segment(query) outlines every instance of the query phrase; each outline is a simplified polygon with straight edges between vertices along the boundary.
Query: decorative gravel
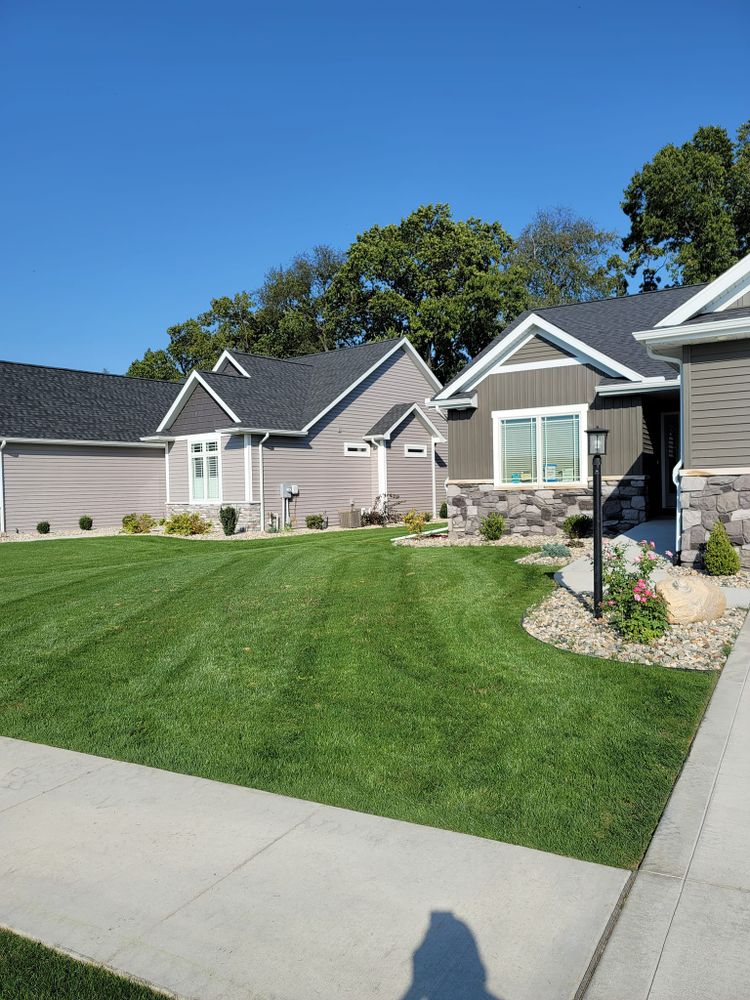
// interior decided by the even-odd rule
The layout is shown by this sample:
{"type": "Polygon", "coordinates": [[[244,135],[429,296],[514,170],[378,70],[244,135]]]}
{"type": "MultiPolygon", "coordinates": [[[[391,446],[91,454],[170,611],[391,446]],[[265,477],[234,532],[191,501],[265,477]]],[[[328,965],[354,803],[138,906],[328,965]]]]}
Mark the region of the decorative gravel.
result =
{"type": "MultiPolygon", "coordinates": [[[[501,547],[510,546],[522,548],[538,548],[545,543],[558,542],[565,542],[564,536],[560,533],[555,535],[531,535],[509,534],[502,536],[499,540],[487,541],[480,536],[453,536],[449,535],[425,536],[419,539],[412,538],[394,539],[395,544],[423,547],[456,547],[479,546],[494,546],[501,547]]],[[[585,552],[584,547],[571,550],[576,558],[585,552]]]]}
{"type": "Polygon", "coordinates": [[[516,563],[522,565],[538,565],[560,567],[567,565],[575,557],[571,556],[547,556],[543,555],[539,552],[534,552],[515,560],[516,563]]]}
{"type": "MultiPolygon", "coordinates": [[[[161,526],[157,525],[151,531],[149,535],[163,537],[194,541],[246,541],[278,539],[310,534],[322,534],[346,531],[361,531],[380,527],[376,525],[363,526],[357,529],[349,529],[334,527],[322,530],[299,527],[292,530],[273,533],[262,533],[257,530],[239,532],[232,536],[225,536],[221,527],[201,535],[166,535],[161,526]]],[[[146,537],[142,535],[130,535],[117,526],[107,528],[96,528],[86,531],[77,529],[61,532],[51,531],[45,535],[35,532],[0,534],[0,543],[9,542],[48,541],[66,539],[100,537],[146,537]]]]}
{"type": "Polygon", "coordinates": [[[675,566],[670,568],[670,573],[689,576],[697,576],[701,578],[712,582],[722,587],[728,587],[744,589],[750,589],[750,571],[746,570],[740,570],[737,574],[729,576],[710,576],[701,570],[686,566],[675,566]]]}
{"type": "Polygon", "coordinates": [[[724,664],[745,618],[745,610],[730,608],[720,620],[668,627],[667,632],[650,645],[626,641],[604,620],[598,622],[593,616],[592,599],[587,595],[577,596],[563,588],[558,588],[546,599],[528,612],[523,622],[524,629],[534,637],[561,649],[612,660],[644,663],[689,670],[719,670],[724,664]]]}

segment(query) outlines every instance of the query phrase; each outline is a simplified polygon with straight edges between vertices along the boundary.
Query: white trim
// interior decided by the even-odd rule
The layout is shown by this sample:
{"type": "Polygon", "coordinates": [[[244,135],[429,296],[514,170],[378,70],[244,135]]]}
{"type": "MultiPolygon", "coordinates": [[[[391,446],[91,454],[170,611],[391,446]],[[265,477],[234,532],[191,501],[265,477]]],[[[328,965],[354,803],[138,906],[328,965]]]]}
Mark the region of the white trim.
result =
{"type": "Polygon", "coordinates": [[[750,338],[750,316],[736,317],[728,317],[711,321],[673,326],[667,329],[638,331],[633,334],[635,340],[647,347],[670,346],[685,344],[718,342],[725,340],[745,339],[750,338]]]}
{"type": "Polygon", "coordinates": [[[512,374],[523,371],[550,369],[584,364],[586,362],[572,357],[570,358],[512,364],[507,364],[499,361],[498,365],[485,374],[492,375],[512,374]]]}
{"type": "Polygon", "coordinates": [[[388,352],[384,355],[370,368],[351,384],[301,429],[306,432],[366,379],[385,363],[395,353],[402,348],[419,364],[428,380],[438,392],[443,386],[407,338],[401,337],[388,352]]]}
{"type": "Polygon", "coordinates": [[[362,440],[364,441],[352,442],[344,442],[344,456],[368,457],[371,452],[371,446],[369,442],[362,440]]]}
{"type": "Polygon", "coordinates": [[[170,445],[167,441],[164,445],[165,465],[165,502],[167,505],[171,503],[170,478],[170,455],[169,453],[170,445]]]}
{"type": "Polygon", "coordinates": [[[378,495],[386,495],[388,491],[387,462],[387,446],[384,440],[376,442],[377,454],[378,484],[378,495]]]}
{"type": "MultiPolygon", "coordinates": [[[[679,325],[698,313],[708,311],[721,311],[747,290],[744,286],[739,290],[734,287],[750,276],[750,254],[748,254],[677,308],[659,321],[655,327],[667,327],[679,325]],[[710,309],[713,304],[716,309],[710,309]]],[[[750,279],[746,284],[750,288],[750,279]]]]}
{"type": "Polygon", "coordinates": [[[245,491],[245,502],[249,503],[253,501],[252,478],[252,436],[244,433],[243,438],[244,479],[245,491]]]}
{"type": "Polygon", "coordinates": [[[307,436],[306,432],[300,431],[281,429],[275,429],[244,426],[240,425],[226,428],[218,428],[217,433],[228,434],[226,435],[245,433],[259,435],[268,435],[292,437],[303,437],[307,436]]]}
{"type": "Polygon", "coordinates": [[[5,490],[4,477],[4,451],[8,440],[4,439],[0,443],[0,534],[4,534],[6,530],[5,490]]]}
{"type": "Polygon", "coordinates": [[[625,385],[613,385],[601,384],[596,387],[596,395],[615,396],[660,391],[668,389],[678,389],[680,385],[680,380],[679,376],[673,379],[667,379],[663,377],[645,379],[637,383],[629,383],[625,385]]]}
{"type": "Polygon", "coordinates": [[[439,430],[429,419],[416,402],[411,407],[400,416],[386,431],[381,434],[373,435],[366,435],[364,441],[373,441],[381,439],[390,440],[393,431],[411,415],[415,414],[429,433],[438,439],[441,443],[445,443],[446,440],[439,430]]]}
{"type": "Polygon", "coordinates": [[[266,532],[265,513],[265,481],[263,451],[263,446],[270,436],[270,432],[268,432],[259,440],[258,447],[259,475],[260,523],[260,531],[266,532]]]}
{"type": "Polygon", "coordinates": [[[436,473],[436,462],[437,454],[436,449],[437,443],[434,437],[431,444],[431,468],[432,502],[432,512],[433,518],[437,518],[437,496],[436,473]]]}
{"type": "Polygon", "coordinates": [[[224,350],[212,370],[213,373],[217,373],[224,361],[229,361],[241,375],[247,378],[251,377],[248,373],[232,355],[228,350],[224,350]]]}
{"type": "Polygon", "coordinates": [[[157,433],[166,430],[185,406],[197,383],[201,385],[215,401],[228,415],[235,424],[241,423],[240,419],[234,412],[208,384],[198,371],[194,369],[189,376],[164,418],[157,428],[157,433]]]}
{"type": "Polygon", "coordinates": [[[191,435],[188,439],[187,451],[188,455],[188,483],[189,505],[206,506],[219,506],[223,504],[223,471],[221,434],[215,433],[205,433],[201,434],[191,435]],[[219,497],[214,499],[206,497],[202,499],[196,499],[193,495],[193,477],[192,470],[194,457],[191,445],[200,442],[217,442],[217,451],[208,453],[204,450],[200,455],[204,463],[204,473],[206,489],[208,493],[208,479],[206,458],[209,454],[217,456],[217,468],[219,497]]]}
{"type": "Polygon", "coordinates": [[[478,406],[478,398],[476,393],[470,396],[465,395],[442,399],[438,400],[437,397],[426,401],[426,405],[430,408],[434,408],[439,411],[454,409],[466,409],[471,408],[476,409],[478,406]]]}
{"type": "Polygon", "coordinates": [[[562,406],[538,407],[495,411],[491,411],[493,446],[493,484],[495,489],[503,489],[512,486],[540,489],[553,489],[573,486],[584,487],[588,485],[588,459],[586,441],[586,434],[588,415],[588,403],[562,406]],[[579,480],[544,482],[543,475],[542,416],[579,415],[579,480]],[[504,483],[501,477],[502,464],[500,427],[501,421],[519,418],[536,418],[535,430],[536,434],[536,479],[519,483],[504,483]]]}
{"type": "MultiPolygon", "coordinates": [[[[427,445],[423,445],[404,443],[404,457],[412,458],[421,457],[427,458],[427,445]]],[[[434,438],[433,443],[434,445],[434,438]]]]}
{"type": "Polygon", "coordinates": [[[515,328],[497,342],[477,364],[471,362],[450,386],[435,395],[435,400],[441,402],[451,396],[460,388],[468,385],[471,390],[489,374],[489,370],[501,359],[511,356],[520,341],[536,328],[544,332],[549,340],[556,346],[561,346],[599,368],[607,374],[618,375],[630,380],[637,381],[642,380],[641,374],[582,342],[540,316],[533,312],[515,328]]]}
{"type": "Polygon", "coordinates": [[[87,440],[8,437],[4,440],[9,444],[25,444],[65,446],[72,445],[91,447],[110,447],[163,449],[163,442],[157,443],[146,441],[136,441],[132,442],[87,440]]]}

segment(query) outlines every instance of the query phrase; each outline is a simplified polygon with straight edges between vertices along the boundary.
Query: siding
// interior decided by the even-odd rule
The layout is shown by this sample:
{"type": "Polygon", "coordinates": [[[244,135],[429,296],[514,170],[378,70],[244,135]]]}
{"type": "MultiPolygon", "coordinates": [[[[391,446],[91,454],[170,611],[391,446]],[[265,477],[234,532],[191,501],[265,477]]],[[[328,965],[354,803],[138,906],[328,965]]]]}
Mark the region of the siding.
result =
{"type": "MultiPolygon", "coordinates": [[[[270,438],[264,447],[266,516],[281,512],[280,483],[287,482],[299,484],[300,495],[291,506],[292,515],[301,526],[307,514],[327,512],[332,525],[338,523],[338,510],[348,507],[351,500],[358,507],[370,506],[377,491],[376,456],[345,456],[343,443],[360,441],[372,425],[393,405],[400,402],[417,402],[424,407],[424,400],[434,392],[420,368],[402,351],[398,351],[341,402],[303,439],[270,438]]],[[[428,416],[445,435],[445,420],[431,410],[428,416]]]]}
{"type": "MultiPolygon", "coordinates": [[[[410,507],[420,511],[433,512],[432,491],[432,444],[430,436],[420,421],[412,416],[407,419],[392,436],[388,443],[387,466],[388,491],[397,494],[402,498],[401,510],[405,513],[410,507]],[[422,445],[426,447],[426,457],[407,457],[403,451],[406,444],[422,445]]],[[[443,485],[444,477],[436,470],[437,504],[438,508],[445,496],[443,485]]]]}
{"type": "Polygon", "coordinates": [[[487,376],[477,387],[477,410],[449,410],[450,436],[449,470],[451,480],[491,480],[493,475],[492,411],[586,403],[590,404],[589,426],[600,424],[610,430],[608,453],[603,462],[604,475],[639,475],[642,469],[643,425],[641,397],[596,397],[595,390],[603,375],[587,364],[561,367],[487,376]]]}
{"type": "Polygon", "coordinates": [[[171,442],[169,449],[169,457],[170,503],[188,503],[189,499],[188,470],[188,453],[186,440],[171,442]]]}
{"type": "Polygon", "coordinates": [[[684,357],[685,467],[699,468],[750,467],[750,340],[742,340],[686,347],[684,357]]]}
{"type": "Polygon", "coordinates": [[[226,427],[234,422],[226,412],[202,386],[198,385],[193,391],[184,407],[172,423],[168,430],[169,435],[176,435],[210,433],[221,427],[226,427]]]}
{"type": "MultiPolygon", "coordinates": [[[[221,435],[221,446],[222,503],[240,503],[245,501],[245,464],[244,435],[221,435]]],[[[171,443],[170,451],[169,471],[170,481],[170,503],[189,503],[189,464],[188,443],[185,439],[171,443]]],[[[257,491],[257,457],[253,448],[251,454],[251,484],[257,491]]]]}
{"type": "Polygon", "coordinates": [[[571,358],[570,354],[538,336],[534,336],[522,347],[503,362],[510,365],[571,358]]]}
{"type": "Polygon", "coordinates": [[[4,450],[6,521],[7,531],[33,531],[39,521],[48,520],[54,530],[77,528],[80,515],[87,514],[92,517],[96,528],[119,525],[124,515],[131,512],[145,512],[161,518],[165,511],[165,458],[163,449],[97,447],[93,446],[9,445],[4,450]]]}
{"type": "Polygon", "coordinates": [[[240,377],[244,377],[234,364],[228,360],[224,360],[221,365],[217,370],[218,374],[234,376],[240,377]]]}

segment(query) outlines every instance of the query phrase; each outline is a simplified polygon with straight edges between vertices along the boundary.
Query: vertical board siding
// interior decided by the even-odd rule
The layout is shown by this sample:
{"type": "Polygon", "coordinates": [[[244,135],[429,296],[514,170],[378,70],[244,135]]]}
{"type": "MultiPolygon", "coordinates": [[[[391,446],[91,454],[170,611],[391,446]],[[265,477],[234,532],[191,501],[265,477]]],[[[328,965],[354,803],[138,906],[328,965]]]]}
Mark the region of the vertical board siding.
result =
{"type": "Polygon", "coordinates": [[[587,403],[590,407],[589,427],[600,423],[611,431],[608,443],[609,452],[603,463],[604,475],[640,474],[643,443],[642,406],[640,397],[596,397],[596,387],[603,377],[600,372],[588,365],[572,365],[562,367],[526,371],[503,375],[489,375],[476,389],[478,407],[474,410],[449,411],[450,435],[449,473],[452,480],[492,480],[493,474],[492,411],[587,403]]]}
{"type": "MultiPolygon", "coordinates": [[[[431,437],[417,417],[411,416],[393,434],[387,448],[387,474],[389,491],[400,496],[402,500],[400,508],[404,513],[411,508],[432,513],[432,442],[431,437]],[[404,450],[406,444],[423,445],[426,449],[426,457],[407,457],[404,450]]],[[[438,507],[445,498],[444,477],[436,469],[436,490],[438,507]]]]}
{"type": "MultiPolygon", "coordinates": [[[[435,392],[421,369],[403,350],[399,350],[326,415],[305,439],[270,438],[264,447],[266,516],[281,512],[280,485],[285,482],[298,484],[300,495],[290,506],[298,525],[304,524],[304,516],[315,513],[328,513],[331,525],[338,524],[338,511],[348,508],[351,501],[357,507],[370,507],[377,491],[377,455],[359,456],[344,454],[344,442],[359,442],[381,416],[396,403],[417,402],[424,408],[424,399],[435,392]]],[[[430,418],[444,434],[445,422],[441,416],[430,411],[430,418]]]]}
{"type": "Polygon", "coordinates": [[[510,365],[535,362],[566,359],[572,357],[569,353],[554,345],[539,336],[534,336],[523,346],[509,357],[504,363],[510,365]]]}
{"type": "Polygon", "coordinates": [[[40,521],[49,520],[53,531],[77,529],[79,517],[86,514],[92,517],[96,528],[119,526],[124,515],[132,512],[149,513],[156,517],[164,517],[166,494],[165,460],[164,449],[118,448],[102,446],[8,445],[4,451],[6,526],[8,531],[33,531],[40,521]]]}
{"type": "Polygon", "coordinates": [[[685,424],[686,450],[685,467],[701,468],[744,467],[750,466],[750,339],[701,345],[693,345],[685,350],[684,366],[686,419],[685,424]]]}
{"type": "Polygon", "coordinates": [[[226,427],[232,423],[232,419],[225,411],[202,386],[196,385],[185,405],[168,429],[169,435],[177,435],[211,433],[220,427],[226,427]]]}

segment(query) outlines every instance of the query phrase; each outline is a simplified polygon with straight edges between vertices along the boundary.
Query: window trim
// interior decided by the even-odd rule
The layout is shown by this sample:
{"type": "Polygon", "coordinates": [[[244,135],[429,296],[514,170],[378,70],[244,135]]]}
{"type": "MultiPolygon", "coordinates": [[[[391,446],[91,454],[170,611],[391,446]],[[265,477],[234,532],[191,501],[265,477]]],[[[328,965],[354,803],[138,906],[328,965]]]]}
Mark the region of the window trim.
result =
{"type": "Polygon", "coordinates": [[[348,457],[360,457],[362,458],[369,457],[371,451],[371,447],[369,443],[365,441],[353,442],[349,441],[344,443],[344,455],[348,457]]]}
{"type": "Polygon", "coordinates": [[[427,458],[428,456],[427,445],[414,444],[404,443],[404,456],[407,458],[427,458]]]}
{"type": "MultiPolygon", "coordinates": [[[[188,469],[187,467],[189,504],[199,506],[210,506],[223,504],[223,479],[222,446],[221,435],[212,433],[208,434],[191,435],[187,437],[188,469]],[[213,442],[217,443],[218,475],[219,495],[218,499],[196,499],[193,494],[193,474],[192,469],[193,461],[192,444],[199,443],[213,442]]],[[[201,456],[204,460],[204,467],[206,454],[204,450],[201,456]]],[[[206,485],[209,480],[206,475],[206,485]]]]}
{"type": "Polygon", "coordinates": [[[558,489],[562,487],[588,487],[588,461],[586,437],[589,406],[584,403],[567,405],[492,411],[493,465],[493,483],[495,489],[558,489]],[[575,481],[556,482],[552,483],[543,481],[543,470],[542,416],[578,415],[579,419],[579,479],[575,481]],[[534,479],[520,484],[506,483],[502,480],[501,421],[518,418],[536,418],[536,473],[534,479]]]}

